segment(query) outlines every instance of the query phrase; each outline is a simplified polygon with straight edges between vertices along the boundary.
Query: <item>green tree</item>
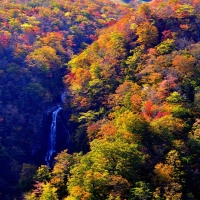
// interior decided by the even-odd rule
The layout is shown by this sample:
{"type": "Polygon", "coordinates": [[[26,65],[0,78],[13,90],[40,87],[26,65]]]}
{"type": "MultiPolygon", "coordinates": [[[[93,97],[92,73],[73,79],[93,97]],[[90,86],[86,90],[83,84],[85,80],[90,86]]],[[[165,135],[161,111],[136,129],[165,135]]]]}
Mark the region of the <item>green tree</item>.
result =
{"type": "Polygon", "coordinates": [[[172,39],[166,39],[166,40],[160,43],[156,48],[157,52],[162,55],[165,54],[170,53],[175,47],[174,40],[172,39]]]}
{"type": "Polygon", "coordinates": [[[197,153],[195,152],[200,152],[200,119],[196,119],[195,123],[193,124],[191,132],[189,132],[189,145],[192,151],[194,151],[195,155],[197,153]]]}
{"type": "Polygon", "coordinates": [[[176,13],[179,15],[177,16],[181,18],[188,17],[194,15],[194,11],[195,11],[193,6],[185,3],[181,5],[180,5],[176,11],[176,13]]]}
{"type": "Polygon", "coordinates": [[[57,193],[56,194],[57,189],[54,187],[52,187],[50,183],[47,183],[42,185],[43,191],[39,199],[40,200],[58,200],[57,193]]]}
{"type": "Polygon", "coordinates": [[[170,97],[169,95],[166,99],[167,102],[174,103],[179,103],[183,101],[183,99],[181,95],[177,92],[176,91],[172,93],[171,92],[170,97]]]}
{"type": "Polygon", "coordinates": [[[30,66],[36,67],[40,67],[43,71],[52,71],[56,72],[56,70],[60,69],[61,65],[61,61],[59,57],[57,56],[56,51],[54,48],[47,46],[43,46],[40,48],[36,49],[28,55],[26,59],[30,66]]]}
{"type": "Polygon", "coordinates": [[[142,135],[146,131],[147,127],[147,125],[143,118],[138,114],[134,114],[133,112],[127,110],[121,114],[116,118],[116,126],[118,127],[119,131],[124,132],[129,132],[134,134],[138,134],[142,135]]]}
{"type": "Polygon", "coordinates": [[[152,195],[151,188],[150,190],[150,186],[149,184],[142,181],[137,182],[135,183],[135,187],[130,190],[130,195],[129,199],[132,200],[146,200],[151,199],[152,195]]]}
{"type": "Polygon", "coordinates": [[[140,23],[137,29],[136,30],[136,34],[138,37],[137,41],[142,44],[143,44],[147,47],[150,47],[156,44],[158,39],[158,29],[153,25],[149,22],[145,21],[145,22],[140,23]]]}
{"type": "Polygon", "coordinates": [[[126,197],[127,195],[127,191],[129,188],[129,181],[137,180],[137,175],[139,170],[139,166],[142,162],[143,158],[142,154],[137,150],[137,145],[127,142],[121,138],[117,138],[113,141],[107,142],[109,141],[99,140],[95,139],[91,144],[91,151],[82,157],[79,164],[75,165],[75,166],[71,171],[71,176],[68,183],[68,189],[71,197],[75,197],[78,199],[107,199],[110,195],[126,197]],[[112,193],[113,189],[114,191],[117,189],[122,192],[116,193],[112,193]]]}
{"type": "Polygon", "coordinates": [[[154,134],[162,140],[164,141],[168,141],[169,142],[173,140],[176,136],[181,134],[184,128],[184,124],[182,120],[174,117],[171,115],[167,115],[163,117],[162,117],[151,122],[150,127],[150,129],[153,133],[154,134]]]}
{"type": "Polygon", "coordinates": [[[36,174],[34,178],[38,181],[43,182],[48,182],[51,178],[50,168],[49,167],[45,165],[41,165],[38,169],[36,174]]]}

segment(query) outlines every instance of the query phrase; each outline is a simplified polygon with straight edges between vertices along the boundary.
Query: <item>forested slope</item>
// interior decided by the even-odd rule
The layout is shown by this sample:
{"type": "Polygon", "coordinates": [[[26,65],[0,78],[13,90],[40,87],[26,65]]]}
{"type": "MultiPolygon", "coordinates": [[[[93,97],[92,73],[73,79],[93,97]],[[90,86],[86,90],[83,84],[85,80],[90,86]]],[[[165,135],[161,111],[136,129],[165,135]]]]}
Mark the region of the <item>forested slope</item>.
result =
{"type": "Polygon", "coordinates": [[[37,171],[35,177],[36,183],[31,192],[26,195],[27,199],[36,198],[45,199],[49,195],[56,199],[153,199],[198,199],[199,195],[199,103],[199,56],[200,50],[199,21],[200,5],[199,1],[167,1],[162,0],[140,5],[137,10],[133,10],[111,27],[101,31],[97,40],[79,55],[72,58],[67,65],[69,72],[65,77],[64,81],[69,97],[67,103],[73,111],[69,121],[76,129],[74,136],[78,146],[89,145],[90,151],[83,155],[79,153],[69,154],[65,151],[57,155],[55,164],[52,170],[43,165],[37,171]],[[84,137],[88,137],[88,142],[83,143],[84,137]]]}
{"type": "MultiPolygon", "coordinates": [[[[127,13],[128,8],[106,0],[82,1],[72,1],[68,0],[60,1],[34,1],[1,1],[0,10],[0,109],[0,190],[0,199],[14,199],[15,195],[21,196],[22,192],[30,188],[32,181],[32,176],[35,172],[39,164],[45,164],[44,157],[47,150],[48,137],[50,125],[46,119],[50,118],[50,114],[57,104],[61,102],[60,97],[64,89],[62,80],[64,75],[67,73],[66,64],[74,54],[83,51],[92,41],[96,40],[98,32],[101,28],[110,26],[119,18],[127,13]]],[[[68,114],[63,109],[63,120],[67,122],[68,114]]]]}
{"type": "Polygon", "coordinates": [[[6,199],[23,198],[28,199],[104,200],[125,199],[195,199],[199,199],[199,185],[200,121],[199,117],[200,87],[199,71],[200,63],[200,2],[196,0],[157,0],[129,9],[127,5],[116,4],[106,1],[35,1],[16,4],[5,4],[0,14],[1,30],[0,34],[1,60],[1,102],[0,125],[1,131],[0,156],[1,161],[0,180],[1,198],[6,199]],[[36,159],[40,150],[44,133],[42,128],[43,114],[59,102],[64,86],[67,94],[62,113],[65,125],[68,127],[73,145],[70,154],[65,150],[57,154],[52,169],[44,165],[36,166],[42,162],[36,159]]]}

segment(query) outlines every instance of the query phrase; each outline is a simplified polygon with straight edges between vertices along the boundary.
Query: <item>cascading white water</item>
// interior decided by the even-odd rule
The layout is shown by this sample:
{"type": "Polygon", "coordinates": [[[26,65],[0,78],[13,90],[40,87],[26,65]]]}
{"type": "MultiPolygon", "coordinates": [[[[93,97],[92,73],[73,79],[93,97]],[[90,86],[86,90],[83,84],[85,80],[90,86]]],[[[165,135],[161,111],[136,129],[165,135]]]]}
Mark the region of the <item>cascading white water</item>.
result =
{"type": "Polygon", "coordinates": [[[52,120],[50,134],[49,140],[47,153],[45,159],[46,162],[49,167],[50,165],[51,159],[54,152],[55,154],[56,150],[56,121],[58,112],[62,109],[60,106],[52,113],[52,120]]]}

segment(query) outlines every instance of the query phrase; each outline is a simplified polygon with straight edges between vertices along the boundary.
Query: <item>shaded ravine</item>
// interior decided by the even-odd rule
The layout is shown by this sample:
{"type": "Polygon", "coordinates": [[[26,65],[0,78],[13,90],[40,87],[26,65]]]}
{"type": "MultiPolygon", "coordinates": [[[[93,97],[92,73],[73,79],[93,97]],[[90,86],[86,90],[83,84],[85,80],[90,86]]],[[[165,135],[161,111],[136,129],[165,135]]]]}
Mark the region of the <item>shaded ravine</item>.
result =
{"type": "MultiPolygon", "coordinates": [[[[46,151],[45,160],[47,166],[51,167],[53,159],[55,155],[55,153],[59,152],[67,148],[69,149],[71,145],[70,138],[70,133],[65,126],[62,121],[60,122],[57,121],[57,118],[60,111],[61,110],[63,109],[62,105],[66,104],[67,92],[64,90],[60,97],[60,101],[61,100],[57,105],[58,106],[54,106],[50,113],[52,113],[51,119],[51,123],[49,132],[48,137],[48,142],[46,151]],[[65,143],[65,145],[61,145],[59,141],[61,141],[62,139],[62,143],[65,143]],[[62,137],[61,139],[61,134],[63,134],[62,137]],[[62,129],[61,127],[62,125],[62,129]]],[[[62,119],[62,114],[61,117],[62,119]]]]}

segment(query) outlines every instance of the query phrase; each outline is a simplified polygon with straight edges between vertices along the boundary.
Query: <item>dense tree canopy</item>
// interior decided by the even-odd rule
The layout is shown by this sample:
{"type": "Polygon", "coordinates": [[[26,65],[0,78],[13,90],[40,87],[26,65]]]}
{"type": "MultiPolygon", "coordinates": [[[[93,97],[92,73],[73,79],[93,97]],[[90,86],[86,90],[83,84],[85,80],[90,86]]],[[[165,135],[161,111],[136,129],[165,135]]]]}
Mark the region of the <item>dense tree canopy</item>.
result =
{"type": "Polygon", "coordinates": [[[200,93],[200,55],[200,45],[199,24],[200,2],[195,0],[187,1],[154,0],[148,3],[142,3],[136,0],[127,5],[121,1],[97,0],[33,1],[3,2],[0,14],[0,102],[1,109],[0,118],[0,199],[58,199],[75,200],[170,199],[198,199],[200,195],[199,191],[200,115],[199,111],[200,93]],[[47,147],[51,116],[58,103],[62,106],[62,110],[57,118],[58,122],[57,134],[62,146],[57,148],[57,154],[51,164],[47,166],[44,159],[47,147]],[[71,145],[66,151],[66,132],[71,145]],[[60,96],[65,89],[65,101],[61,102],[60,96]]]}

